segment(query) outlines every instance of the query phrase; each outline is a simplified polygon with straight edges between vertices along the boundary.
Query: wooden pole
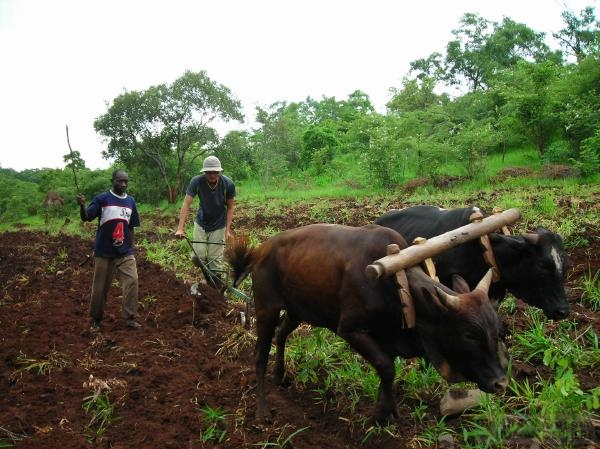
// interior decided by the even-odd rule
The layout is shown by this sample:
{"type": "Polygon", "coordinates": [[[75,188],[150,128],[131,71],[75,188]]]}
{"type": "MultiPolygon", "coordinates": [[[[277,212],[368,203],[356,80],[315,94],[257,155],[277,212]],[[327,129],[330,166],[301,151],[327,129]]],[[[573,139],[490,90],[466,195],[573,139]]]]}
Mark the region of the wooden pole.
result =
{"type": "Polygon", "coordinates": [[[417,264],[430,257],[434,256],[461,244],[476,239],[517,221],[521,216],[520,209],[512,208],[501,213],[484,218],[480,221],[471,223],[431,238],[421,244],[410,246],[402,250],[397,254],[391,254],[377,260],[366,267],[366,275],[373,280],[383,276],[389,276],[401,270],[417,264]]]}
{"type": "Polygon", "coordinates": [[[66,126],[66,133],[67,141],[71,157],[71,166],[73,174],[75,184],[77,192],[77,194],[80,194],[80,190],[77,175],[75,168],[76,160],[75,162],[75,157],[70,143],[68,125],[64,125],[66,126]]]}

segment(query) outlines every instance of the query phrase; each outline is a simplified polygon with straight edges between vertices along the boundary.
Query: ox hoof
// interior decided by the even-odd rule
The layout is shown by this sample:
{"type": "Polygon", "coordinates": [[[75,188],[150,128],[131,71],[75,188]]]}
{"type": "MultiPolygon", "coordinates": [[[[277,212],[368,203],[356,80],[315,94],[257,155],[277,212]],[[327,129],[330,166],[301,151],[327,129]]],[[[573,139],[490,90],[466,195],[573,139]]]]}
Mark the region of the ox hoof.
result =
{"type": "Polygon", "coordinates": [[[367,429],[376,425],[381,426],[385,426],[391,424],[395,422],[399,419],[399,415],[396,409],[386,412],[377,412],[366,420],[365,424],[367,429]]]}
{"type": "Polygon", "coordinates": [[[479,405],[484,394],[480,389],[472,389],[470,390],[449,390],[444,396],[440,402],[440,411],[443,416],[453,416],[461,413],[468,409],[479,405]]]}

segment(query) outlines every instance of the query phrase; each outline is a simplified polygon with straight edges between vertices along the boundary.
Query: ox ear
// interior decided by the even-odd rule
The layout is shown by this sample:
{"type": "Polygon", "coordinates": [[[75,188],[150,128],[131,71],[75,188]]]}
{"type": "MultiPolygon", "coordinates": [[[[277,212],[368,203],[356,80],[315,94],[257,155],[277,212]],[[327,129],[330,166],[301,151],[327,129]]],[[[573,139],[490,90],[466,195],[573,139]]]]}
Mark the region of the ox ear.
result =
{"type": "Polygon", "coordinates": [[[467,283],[460,275],[454,274],[452,277],[452,290],[456,292],[457,293],[468,293],[471,291],[469,286],[467,283]]]}
{"type": "Polygon", "coordinates": [[[537,245],[541,236],[537,233],[523,233],[522,236],[525,241],[533,245],[537,245]]]}
{"type": "Polygon", "coordinates": [[[461,299],[457,296],[451,295],[443,291],[439,287],[435,286],[435,291],[440,302],[444,307],[450,310],[457,312],[461,309],[461,299]]]}

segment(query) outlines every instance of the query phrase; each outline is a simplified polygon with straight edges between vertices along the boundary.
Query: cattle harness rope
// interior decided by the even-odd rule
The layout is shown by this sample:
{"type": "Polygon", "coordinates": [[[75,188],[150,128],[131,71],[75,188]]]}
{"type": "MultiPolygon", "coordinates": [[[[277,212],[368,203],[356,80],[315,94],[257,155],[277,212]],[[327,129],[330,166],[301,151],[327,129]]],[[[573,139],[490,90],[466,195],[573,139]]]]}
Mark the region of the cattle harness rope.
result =
{"type": "MultiPolygon", "coordinates": [[[[497,264],[494,254],[489,236],[489,234],[481,236],[479,239],[480,243],[484,250],[483,255],[484,260],[492,270],[492,282],[498,282],[500,279],[500,270],[497,264]]],[[[470,223],[476,222],[480,222],[484,217],[480,210],[476,210],[469,218],[470,223]]],[[[507,226],[502,226],[501,230],[504,235],[510,235],[510,232],[507,226]]],[[[492,212],[494,215],[502,213],[502,209],[498,208],[494,208],[492,212]]]]}

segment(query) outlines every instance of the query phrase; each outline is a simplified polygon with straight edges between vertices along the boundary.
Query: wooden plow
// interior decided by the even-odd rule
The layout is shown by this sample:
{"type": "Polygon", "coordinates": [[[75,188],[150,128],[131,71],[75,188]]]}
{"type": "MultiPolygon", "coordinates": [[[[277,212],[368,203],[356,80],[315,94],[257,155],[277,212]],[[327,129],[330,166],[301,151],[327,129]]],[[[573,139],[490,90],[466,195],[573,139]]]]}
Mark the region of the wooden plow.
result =
{"type": "MultiPolygon", "coordinates": [[[[204,277],[208,285],[217,290],[223,294],[228,293],[233,297],[245,301],[245,312],[240,312],[240,321],[244,327],[249,328],[250,324],[250,303],[252,302],[252,298],[229,283],[228,275],[227,271],[219,270],[221,273],[226,275],[226,279],[224,281],[215,270],[211,270],[208,265],[204,263],[202,259],[196,252],[192,243],[199,243],[225,245],[224,244],[204,241],[195,241],[185,237],[185,239],[197,259],[196,263],[201,270],[204,277]]],[[[196,296],[197,286],[193,285],[191,290],[192,296],[196,296]]]]}

